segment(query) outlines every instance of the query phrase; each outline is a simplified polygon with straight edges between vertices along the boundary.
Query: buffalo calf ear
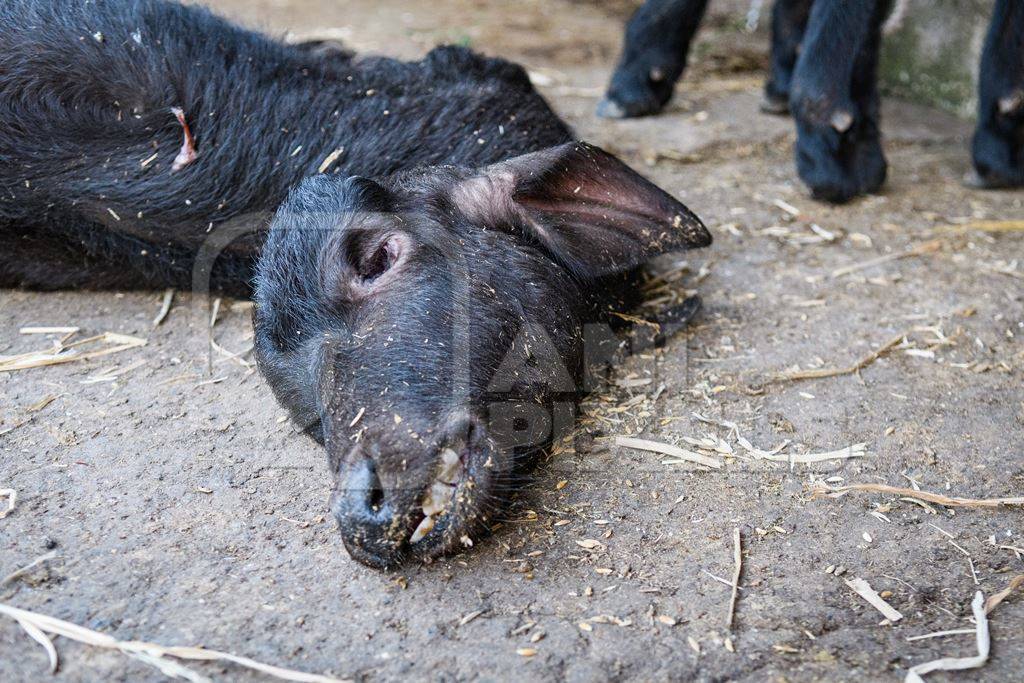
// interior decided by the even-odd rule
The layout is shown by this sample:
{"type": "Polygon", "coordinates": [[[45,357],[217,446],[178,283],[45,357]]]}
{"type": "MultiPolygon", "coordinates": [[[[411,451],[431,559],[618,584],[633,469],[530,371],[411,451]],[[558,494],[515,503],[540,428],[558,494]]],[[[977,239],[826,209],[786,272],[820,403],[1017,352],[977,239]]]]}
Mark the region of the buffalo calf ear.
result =
{"type": "Polygon", "coordinates": [[[452,199],[465,216],[482,227],[514,231],[539,244],[557,261],[578,275],[590,278],[630,270],[660,254],[709,245],[712,238],[703,224],[686,206],[602,149],[583,143],[570,143],[514,158],[488,167],[475,176],[460,182],[453,190],[452,199]]]}

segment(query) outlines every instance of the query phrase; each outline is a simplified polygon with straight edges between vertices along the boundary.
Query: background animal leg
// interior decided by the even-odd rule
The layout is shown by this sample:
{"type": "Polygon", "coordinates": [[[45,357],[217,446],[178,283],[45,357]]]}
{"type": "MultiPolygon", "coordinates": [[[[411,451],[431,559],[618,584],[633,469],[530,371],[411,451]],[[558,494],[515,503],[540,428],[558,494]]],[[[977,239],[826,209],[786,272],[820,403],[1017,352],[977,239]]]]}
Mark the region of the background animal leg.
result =
{"type": "Polygon", "coordinates": [[[705,12],[709,0],[648,0],[631,18],[626,29],[622,54],[604,99],[598,104],[597,115],[607,118],[626,118],[658,113],[671,98],[675,84],[684,72],[692,39],[698,28],[705,12]]]}

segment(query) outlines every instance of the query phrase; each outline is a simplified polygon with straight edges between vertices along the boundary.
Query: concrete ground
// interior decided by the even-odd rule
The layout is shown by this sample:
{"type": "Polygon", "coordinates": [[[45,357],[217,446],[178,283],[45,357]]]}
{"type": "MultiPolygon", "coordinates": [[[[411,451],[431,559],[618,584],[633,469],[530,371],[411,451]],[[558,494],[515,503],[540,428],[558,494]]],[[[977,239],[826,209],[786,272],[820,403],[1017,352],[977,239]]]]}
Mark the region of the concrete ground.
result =
{"type": "MultiPolygon", "coordinates": [[[[724,2],[701,35],[690,72],[664,116],[625,122],[599,121],[591,115],[616,54],[622,18],[566,0],[401,2],[390,0],[218,0],[209,4],[249,25],[280,33],[338,35],[357,49],[415,57],[442,40],[460,42],[523,62],[580,136],[616,152],[694,208],[716,234],[714,247],[668,265],[676,286],[700,290],[707,308],[697,323],[657,355],[630,359],[616,369],[613,385],[587,402],[578,440],[552,457],[494,535],[461,555],[394,573],[374,572],[348,559],[327,512],[329,477],[320,450],[294,432],[262,381],[242,362],[217,352],[209,375],[201,304],[182,294],[155,330],[159,294],[0,292],[0,355],[46,348],[46,337],[17,334],[24,325],[75,325],[82,337],[111,331],[146,338],[147,346],[64,366],[0,373],[0,487],[17,491],[15,510],[0,521],[0,578],[51,552],[51,558],[0,586],[0,603],[52,615],[122,639],[216,648],[289,668],[353,679],[820,681],[899,680],[913,663],[976,653],[972,634],[908,641],[924,633],[968,628],[974,591],[993,595],[1024,570],[1021,510],[952,509],[870,491],[812,500],[815,485],[886,484],[973,498],[1021,495],[1024,490],[1024,232],[979,230],[970,223],[1024,218],[1024,194],[968,192],[958,182],[968,167],[969,125],[931,110],[888,101],[883,122],[892,175],[884,193],[837,209],[810,201],[792,166],[792,123],[756,112],[767,41],[743,33],[724,2]],[[697,450],[686,438],[735,452],[711,471],[616,446],[611,436],[640,436],[697,450]],[[807,464],[752,457],[737,435],[759,449],[796,455],[866,444],[866,456],[807,464]],[[787,369],[847,368],[900,335],[906,339],[857,373],[800,381],[772,381],[787,369]],[[844,582],[857,576],[868,581],[904,618],[892,625],[844,582]],[[741,530],[743,566],[732,629],[727,628],[735,528],[741,530]]],[[[1024,680],[1024,593],[1017,591],[991,613],[992,655],[983,669],[928,680],[1024,680]]],[[[136,659],[59,639],[60,681],[159,681],[166,676],[136,659]]],[[[45,651],[0,614],[0,681],[47,681],[45,651]]],[[[225,303],[215,333],[220,347],[238,353],[252,344],[247,307],[225,303]]],[[[231,665],[198,663],[189,668],[214,680],[268,680],[231,665]]]]}

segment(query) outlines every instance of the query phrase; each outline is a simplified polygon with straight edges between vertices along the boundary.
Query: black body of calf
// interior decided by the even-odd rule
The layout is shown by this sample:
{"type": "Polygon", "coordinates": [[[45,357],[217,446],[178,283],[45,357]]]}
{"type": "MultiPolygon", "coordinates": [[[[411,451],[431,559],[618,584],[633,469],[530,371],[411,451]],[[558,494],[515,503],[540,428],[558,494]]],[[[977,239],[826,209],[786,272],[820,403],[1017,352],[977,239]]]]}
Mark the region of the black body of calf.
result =
{"type": "Polygon", "coordinates": [[[575,139],[515,65],[455,48],[436,49],[419,62],[356,58],[320,45],[291,47],[233,26],[200,9],[154,0],[5,0],[0,18],[0,286],[42,288],[206,288],[247,296],[255,280],[256,357],[275,394],[307,431],[325,445],[336,484],[331,505],[352,556],[372,566],[392,566],[411,556],[428,559],[466,543],[488,526],[488,517],[506,501],[517,470],[548,442],[580,393],[589,336],[587,325],[636,299],[638,269],[650,258],[667,251],[707,245],[711,236],[688,209],[610,155],[575,139]]]}
{"type": "MultiPolygon", "coordinates": [[[[764,112],[781,114],[792,111],[797,127],[796,160],[798,173],[817,199],[838,203],[878,190],[885,181],[887,167],[880,141],[877,67],[882,25],[893,0],[776,0],[773,10],[771,70],[765,87],[764,112]]],[[[973,148],[975,174],[970,183],[981,188],[1016,187],[1024,185],[1024,4],[1016,0],[997,0],[981,63],[978,122],[973,148]]],[[[607,117],[630,117],[656,113],[668,102],[685,66],[689,47],[709,0],[648,0],[631,18],[626,30],[624,50],[598,114],[607,117]]]]}

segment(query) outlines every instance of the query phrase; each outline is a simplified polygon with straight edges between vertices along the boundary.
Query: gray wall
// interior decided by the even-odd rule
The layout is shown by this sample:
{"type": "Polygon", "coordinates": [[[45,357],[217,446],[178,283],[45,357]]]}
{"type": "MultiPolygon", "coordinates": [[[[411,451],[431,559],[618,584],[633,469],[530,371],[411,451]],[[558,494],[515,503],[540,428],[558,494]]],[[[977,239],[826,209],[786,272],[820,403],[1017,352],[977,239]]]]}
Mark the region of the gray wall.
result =
{"type": "Polygon", "coordinates": [[[975,116],[978,64],[994,0],[896,0],[906,4],[905,11],[890,18],[897,29],[886,37],[882,51],[881,80],[884,90],[889,94],[937,106],[965,117],[975,116]]]}

